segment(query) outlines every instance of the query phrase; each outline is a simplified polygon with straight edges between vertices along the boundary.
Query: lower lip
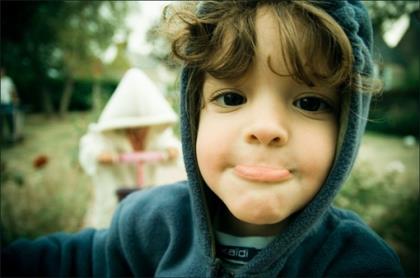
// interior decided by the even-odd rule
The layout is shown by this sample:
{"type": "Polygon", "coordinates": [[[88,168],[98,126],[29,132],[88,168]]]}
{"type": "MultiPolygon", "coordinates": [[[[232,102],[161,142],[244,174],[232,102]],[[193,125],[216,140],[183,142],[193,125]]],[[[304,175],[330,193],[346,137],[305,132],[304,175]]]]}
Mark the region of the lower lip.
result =
{"type": "Polygon", "coordinates": [[[292,174],[291,174],[289,170],[280,168],[267,167],[263,166],[242,165],[238,165],[234,167],[234,171],[236,175],[247,180],[253,181],[264,182],[279,182],[284,181],[290,178],[292,174]]]}

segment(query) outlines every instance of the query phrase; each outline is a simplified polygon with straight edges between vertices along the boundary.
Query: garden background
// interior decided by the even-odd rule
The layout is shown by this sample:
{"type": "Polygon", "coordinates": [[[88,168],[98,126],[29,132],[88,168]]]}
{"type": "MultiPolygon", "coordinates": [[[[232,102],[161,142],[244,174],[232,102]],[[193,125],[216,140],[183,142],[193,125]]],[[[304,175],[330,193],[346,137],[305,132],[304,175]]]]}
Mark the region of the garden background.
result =
{"type": "MultiPolygon", "coordinates": [[[[96,121],[101,110],[126,70],[131,67],[139,67],[155,81],[178,112],[179,67],[168,62],[168,43],[155,32],[159,14],[165,1],[156,2],[92,1],[55,2],[43,1],[1,1],[1,64],[16,84],[20,99],[22,139],[16,142],[10,141],[2,123],[1,152],[1,244],[5,244],[19,237],[34,238],[43,234],[58,231],[74,232],[83,228],[83,218],[92,190],[90,180],[83,172],[78,162],[78,142],[90,123],[96,121]]],[[[398,252],[408,276],[419,276],[419,57],[418,53],[420,17],[418,1],[366,1],[375,29],[375,55],[378,73],[384,82],[384,92],[374,98],[367,128],[354,171],[336,199],[336,205],[354,210],[398,252]]]]}

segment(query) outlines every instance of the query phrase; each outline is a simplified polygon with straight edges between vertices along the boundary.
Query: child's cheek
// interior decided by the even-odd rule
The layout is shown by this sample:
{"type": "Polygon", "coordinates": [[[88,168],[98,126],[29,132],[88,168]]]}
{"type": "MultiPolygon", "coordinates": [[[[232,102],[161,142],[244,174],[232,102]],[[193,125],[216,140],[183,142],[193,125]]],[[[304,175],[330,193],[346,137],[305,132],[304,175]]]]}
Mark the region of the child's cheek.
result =
{"type": "Polygon", "coordinates": [[[211,133],[206,133],[200,132],[197,141],[196,148],[197,154],[197,158],[200,170],[204,178],[215,175],[217,171],[217,169],[222,161],[223,155],[223,143],[218,142],[217,138],[211,133]]]}
{"type": "Polygon", "coordinates": [[[301,185],[308,189],[309,195],[315,194],[323,185],[327,176],[330,171],[334,159],[335,151],[335,142],[328,140],[321,140],[317,142],[317,145],[321,151],[312,151],[309,156],[317,159],[303,159],[308,156],[308,152],[304,152],[300,153],[300,168],[299,166],[301,182],[301,185]]]}
{"type": "Polygon", "coordinates": [[[197,159],[200,171],[207,184],[211,185],[213,184],[217,184],[216,180],[220,179],[224,169],[229,165],[229,158],[232,154],[231,142],[233,138],[227,138],[229,137],[225,131],[220,129],[220,126],[212,124],[212,121],[206,121],[206,119],[201,119],[205,121],[202,122],[197,135],[196,149],[197,159]]]}

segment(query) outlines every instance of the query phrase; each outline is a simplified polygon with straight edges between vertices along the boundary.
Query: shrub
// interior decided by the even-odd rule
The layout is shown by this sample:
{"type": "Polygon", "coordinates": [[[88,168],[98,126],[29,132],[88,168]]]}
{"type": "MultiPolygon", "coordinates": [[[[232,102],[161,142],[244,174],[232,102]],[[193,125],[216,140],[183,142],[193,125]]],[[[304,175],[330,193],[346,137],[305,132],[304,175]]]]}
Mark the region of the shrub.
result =
{"type": "Polygon", "coordinates": [[[349,179],[341,190],[335,201],[337,206],[352,210],[356,212],[380,235],[394,248],[400,257],[404,268],[408,276],[418,276],[419,272],[419,268],[418,264],[419,258],[419,205],[418,192],[412,192],[412,188],[403,185],[399,182],[399,178],[404,174],[404,169],[402,164],[395,163],[388,168],[384,170],[383,175],[379,175],[375,174],[371,165],[366,162],[357,165],[349,179]]]}

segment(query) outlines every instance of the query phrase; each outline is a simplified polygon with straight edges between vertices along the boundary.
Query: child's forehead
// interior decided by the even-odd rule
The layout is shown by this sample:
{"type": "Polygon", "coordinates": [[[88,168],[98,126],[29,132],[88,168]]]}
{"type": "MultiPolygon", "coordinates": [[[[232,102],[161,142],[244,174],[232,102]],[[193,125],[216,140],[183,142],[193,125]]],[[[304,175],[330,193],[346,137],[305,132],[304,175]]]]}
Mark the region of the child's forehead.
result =
{"type": "MultiPolygon", "coordinates": [[[[274,11],[267,7],[262,7],[257,10],[255,21],[256,47],[256,51],[254,60],[270,63],[273,68],[278,69],[282,69],[278,72],[282,72],[288,74],[287,70],[284,69],[284,63],[287,58],[283,49],[285,46],[280,43],[281,39],[279,30],[279,26],[277,17],[274,11]]],[[[300,52],[298,48],[296,51],[300,52]]]]}
{"type": "MultiPolygon", "coordinates": [[[[230,85],[234,84],[240,86],[246,82],[251,67],[264,68],[280,76],[291,76],[293,74],[286,65],[289,61],[290,57],[286,57],[286,53],[295,52],[301,54],[304,61],[304,65],[308,65],[306,56],[303,49],[296,49],[293,51],[284,51],[285,44],[280,43],[281,38],[279,34],[279,26],[277,22],[276,15],[273,11],[268,8],[261,8],[257,11],[255,25],[256,43],[253,58],[246,71],[238,75],[228,77],[224,79],[215,77],[208,73],[205,74],[205,80],[209,86],[218,85],[216,86],[230,85]]],[[[319,57],[312,57],[312,61],[316,59],[318,65],[317,70],[321,72],[328,71],[326,63],[322,61],[322,56],[320,52],[319,57]]],[[[235,35],[231,32],[227,32],[226,35],[225,45],[234,40],[231,38],[235,35]]],[[[303,27],[300,23],[299,29],[303,27]]],[[[301,85],[306,87],[306,84],[299,84],[301,85]]],[[[297,81],[296,85],[299,85],[297,81]]]]}
{"type": "Polygon", "coordinates": [[[255,29],[257,46],[266,58],[270,57],[273,68],[276,69],[288,60],[294,55],[300,56],[306,66],[312,66],[316,65],[318,71],[328,71],[328,66],[326,62],[328,59],[327,55],[323,49],[313,41],[303,38],[313,31],[313,22],[309,21],[301,15],[297,13],[292,17],[285,19],[279,16],[274,8],[267,6],[263,6],[257,10],[255,29]],[[299,41],[299,44],[292,45],[285,43],[281,43],[286,40],[285,36],[290,38],[293,37],[299,41]],[[312,54],[310,58],[308,49],[312,49],[312,54]]]}
{"type": "MultiPolygon", "coordinates": [[[[296,72],[290,72],[294,58],[293,56],[299,56],[303,63],[303,66],[307,68],[316,68],[317,73],[326,74],[330,71],[328,63],[328,58],[322,49],[313,49],[317,44],[303,38],[312,26],[308,26],[310,23],[299,14],[293,17],[284,18],[280,17],[275,8],[269,5],[265,5],[257,8],[253,26],[255,37],[255,43],[253,56],[251,64],[253,64],[257,61],[265,63],[274,71],[282,75],[292,75],[296,72]],[[299,44],[292,45],[284,41],[292,39],[290,38],[295,36],[294,40],[299,40],[299,44]],[[310,57],[307,50],[312,48],[312,54],[310,57]],[[302,35],[302,41],[298,38],[302,35]]],[[[226,28],[223,37],[223,42],[220,49],[217,51],[220,56],[224,55],[231,44],[239,34],[230,28],[226,28]]],[[[245,72],[238,76],[232,76],[228,79],[240,82],[246,73],[245,72]]],[[[248,52],[243,55],[250,55],[248,52]]]]}
{"type": "MultiPolygon", "coordinates": [[[[208,73],[218,79],[240,80],[249,70],[257,64],[257,68],[270,70],[280,76],[289,76],[299,83],[309,86],[345,87],[350,84],[352,72],[353,55],[350,43],[346,35],[338,23],[326,12],[306,2],[294,1],[281,1],[261,4],[254,9],[240,14],[235,18],[229,17],[207,23],[212,27],[200,31],[209,32],[209,36],[190,36],[190,40],[191,60],[197,67],[199,74],[208,73]]],[[[197,81],[197,86],[202,86],[202,75],[197,81]]]]}

